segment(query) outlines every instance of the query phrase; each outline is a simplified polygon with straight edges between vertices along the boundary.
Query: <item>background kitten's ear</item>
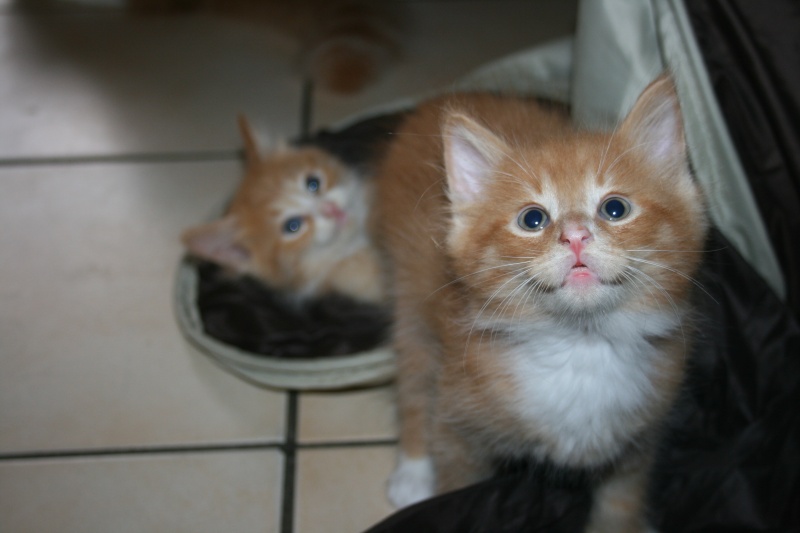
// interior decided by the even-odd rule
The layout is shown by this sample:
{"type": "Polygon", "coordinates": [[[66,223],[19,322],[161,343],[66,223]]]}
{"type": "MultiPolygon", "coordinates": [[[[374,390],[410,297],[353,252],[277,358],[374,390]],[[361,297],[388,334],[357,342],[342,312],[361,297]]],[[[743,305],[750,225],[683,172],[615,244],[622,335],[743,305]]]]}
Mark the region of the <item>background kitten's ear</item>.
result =
{"type": "Polygon", "coordinates": [[[245,160],[248,165],[258,162],[260,159],[260,152],[257,139],[249,122],[245,116],[240,113],[237,118],[240,133],[244,142],[245,160]]]}
{"type": "Polygon", "coordinates": [[[480,199],[483,190],[493,170],[506,151],[504,142],[490,131],[466,115],[455,113],[447,117],[443,130],[444,140],[444,155],[450,199],[455,204],[475,202],[480,199]]]}
{"type": "Polygon", "coordinates": [[[240,240],[238,226],[234,217],[229,215],[221,219],[185,230],[181,236],[182,242],[190,254],[233,269],[238,272],[245,272],[250,264],[251,255],[248,249],[240,240]]]}
{"type": "Polygon", "coordinates": [[[617,131],[629,141],[642,154],[658,165],[685,164],[685,146],[682,117],[674,83],[669,76],[664,75],[655,80],[642,92],[634,106],[617,131]]]}

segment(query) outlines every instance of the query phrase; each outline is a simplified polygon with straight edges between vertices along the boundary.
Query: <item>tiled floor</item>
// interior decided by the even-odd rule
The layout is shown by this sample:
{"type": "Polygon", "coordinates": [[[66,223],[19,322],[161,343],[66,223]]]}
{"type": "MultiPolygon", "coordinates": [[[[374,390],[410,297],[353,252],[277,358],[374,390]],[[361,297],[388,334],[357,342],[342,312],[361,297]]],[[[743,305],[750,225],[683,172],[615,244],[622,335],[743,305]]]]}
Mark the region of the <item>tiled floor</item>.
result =
{"type": "Polygon", "coordinates": [[[570,31],[575,6],[559,0],[408,2],[415,24],[404,62],[363,94],[349,98],[318,94],[303,108],[303,83],[293,74],[290,46],[266,30],[208,18],[135,19],[114,11],[68,10],[29,16],[6,0],[0,1],[0,532],[221,531],[300,533],[361,531],[393,511],[383,496],[383,484],[392,467],[395,435],[390,387],[342,393],[301,393],[261,389],[230,375],[185,343],[174,322],[171,294],[181,229],[207,217],[235,186],[239,170],[235,115],[243,111],[276,136],[296,135],[304,122],[322,126],[399,98],[446,87],[458,77],[484,62],[570,31]]]}

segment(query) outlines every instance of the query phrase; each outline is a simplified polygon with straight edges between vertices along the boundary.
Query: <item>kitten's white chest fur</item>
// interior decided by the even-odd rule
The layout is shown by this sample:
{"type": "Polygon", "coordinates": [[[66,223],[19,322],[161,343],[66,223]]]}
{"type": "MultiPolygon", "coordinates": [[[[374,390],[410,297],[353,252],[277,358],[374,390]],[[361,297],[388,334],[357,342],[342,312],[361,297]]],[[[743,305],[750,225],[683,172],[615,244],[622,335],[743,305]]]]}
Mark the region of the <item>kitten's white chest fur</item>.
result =
{"type": "Polygon", "coordinates": [[[675,317],[660,313],[640,314],[613,312],[604,319],[601,327],[581,329],[563,324],[553,324],[521,334],[520,343],[505,352],[506,367],[514,377],[518,389],[511,409],[521,421],[542,437],[534,452],[564,465],[589,466],[611,460],[643,426],[642,414],[658,393],[652,382],[657,371],[656,361],[662,354],[647,339],[665,333],[675,327],[675,317]]]}

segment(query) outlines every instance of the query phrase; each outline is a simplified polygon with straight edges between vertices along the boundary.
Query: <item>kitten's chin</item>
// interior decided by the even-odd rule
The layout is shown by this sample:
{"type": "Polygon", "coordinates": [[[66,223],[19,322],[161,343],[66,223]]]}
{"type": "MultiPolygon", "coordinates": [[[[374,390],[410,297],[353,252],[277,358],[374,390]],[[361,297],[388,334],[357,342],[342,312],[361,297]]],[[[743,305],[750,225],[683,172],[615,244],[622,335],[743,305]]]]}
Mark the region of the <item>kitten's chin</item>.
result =
{"type": "Polygon", "coordinates": [[[565,276],[561,286],[553,294],[555,307],[558,312],[575,312],[581,314],[601,310],[605,310],[615,305],[618,299],[617,288],[614,284],[605,282],[593,271],[586,267],[574,267],[565,276]]]}

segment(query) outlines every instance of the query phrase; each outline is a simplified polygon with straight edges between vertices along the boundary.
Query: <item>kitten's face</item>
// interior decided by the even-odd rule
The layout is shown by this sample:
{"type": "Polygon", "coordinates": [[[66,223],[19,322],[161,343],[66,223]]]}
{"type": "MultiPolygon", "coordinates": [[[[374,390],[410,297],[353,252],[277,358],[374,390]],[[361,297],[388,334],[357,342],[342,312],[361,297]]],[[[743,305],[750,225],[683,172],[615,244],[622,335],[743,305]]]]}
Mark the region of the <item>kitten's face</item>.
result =
{"type": "Polygon", "coordinates": [[[241,232],[241,241],[248,249],[252,258],[252,272],[275,285],[297,289],[308,283],[313,283],[314,276],[323,276],[331,264],[358,234],[365,215],[365,207],[357,178],[334,158],[315,148],[302,148],[271,155],[251,166],[230,208],[230,213],[238,222],[241,232]]]}
{"type": "Polygon", "coordinates": [[[336,263],[352,251],[363,238],[368,202],[368,190],[354,172],[319,148],[285,148],[263,156],[257,153],[250,131],[246,129],[245,137],[248,156],[247,172],[225,216],[219,220],[187,230],[182,237],[184,244],[193,255],[218,263],[240,273],[252,274],[273,286],[294,291],[299,295],[310,294],[322,287],[336,263]]]}
{"type": "MultiPolygon", "coordinates": [[[[467,269],[462,275],[485,268],[491,268],[474,280],[487,298],[495,292],[506,299],[507,311],[514,312],[521,301],[529,298],[553,312],[582,312],[634,303],[643,296],[657,299],[669,307],[666,292],[680,292],[687,281],[671,269],[692,272],[702,246],[705,227],[699,195],[692,187],[667,186],[671,181],[651,179],[654,169],[621,158],[613,167],[598,173],[597,168],[603,158],[603,143],[587,140],[570,147],[558,146],[511,156],[522,165],[507,161],[498,168],[499,178],[486,190],[485,201],[465,212],[468,222],[462,230],[468,238],[454,239],[455,254],[467,269]]],[[[618,158],[621,152],[617,149],[606,157],[609,163],[618,158]]]]}
{"type": "MultiPolygon", "coordinates": [[[[487,158],[479,194],[470,194],[468,187],[459,192],[451,181],[454,216],[448,243],[454,267],[481,303],[488,302],[482,314],[486,319],[517,319],[543,313],[558,317],[602,313],[618,308],[671,310],[672,306],[682,305],[704,243],[706,223],[701,196],[685,164],[682,138],[673,117],[654,131],[649,109],[642,110],[643,117],[630,117],[614,135],[586,134],[559,139],[534,147],[515,147],[494,138],[489,145],[474,146],[478,141],[467,139],[467,146],[454,147],[454,156],[469,159],[472,166],[485,150],[500,150],[487,158]]],[[[457,162],[449,167],[458,173],[457,162]]]]}

